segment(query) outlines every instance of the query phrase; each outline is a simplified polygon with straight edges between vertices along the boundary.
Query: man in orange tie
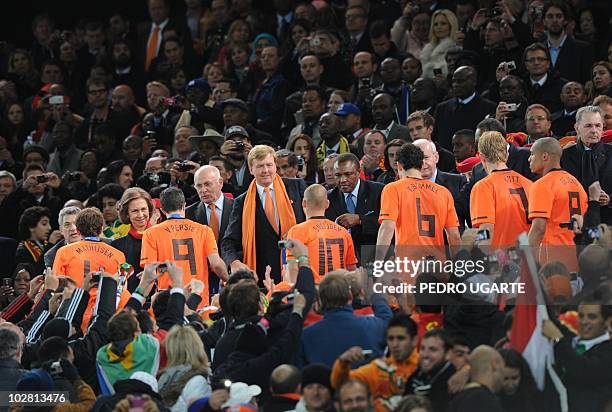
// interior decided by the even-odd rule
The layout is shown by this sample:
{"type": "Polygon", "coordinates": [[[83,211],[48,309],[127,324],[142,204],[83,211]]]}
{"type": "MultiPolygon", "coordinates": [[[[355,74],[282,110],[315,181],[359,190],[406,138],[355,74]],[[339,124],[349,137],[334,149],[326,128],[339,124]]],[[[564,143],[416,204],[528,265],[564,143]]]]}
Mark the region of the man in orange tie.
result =
{"type": "MultiPolygon", "coordinates": [[[[196,171],[194,178],[194,186],[198,194],[200,201],[193,204],[186,208],[185,214],[186,218],[210,227],[213,231],[219,251],[221,251],[221,241],[227,228],[234,200],[223,195],[222,191],[223,181],[217,168],[206,164],[196,171]]],[[[213,275],[209,270],[209,284],[211,295],[218,292],[219,284],[218,277],[213,275]]]]}
{"type": "Polygon", "coordinates": [[[271,146],[257,145],[248,153],[248,165],[251,173],[255,178],[251,183],[247,192],[235,199],[229,223],[221,244],[224,259],[234,272],[242,267],[257,271],[262,286],[265,270],[268,265],[272,268],[272,277],[277,284],[281,279],[281,252],[278,246],[278,241],[286,237],[288,230],[297,223],[302,223],[305,219],[301,204],[306,184],[302,179],[282,178],[276,173],[275,151],[271,146]]]}

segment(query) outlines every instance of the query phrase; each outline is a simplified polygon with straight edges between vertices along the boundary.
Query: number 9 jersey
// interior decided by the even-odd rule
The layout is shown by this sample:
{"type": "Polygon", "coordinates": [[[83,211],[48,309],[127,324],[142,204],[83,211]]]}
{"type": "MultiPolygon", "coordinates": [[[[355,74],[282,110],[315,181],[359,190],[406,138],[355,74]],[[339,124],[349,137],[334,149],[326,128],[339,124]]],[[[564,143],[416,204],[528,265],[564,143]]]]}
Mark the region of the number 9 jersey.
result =
{"type": "MultiPolygon", "coordinates": [[[[217,253],[217,244],[212,229],[206,226],[185,218],[172,218],[149,228],[143,233],[140,264],[142,268],[149,263],[168,261],[173,261],[183,269],[185,285],[194,277],[202,281],[205,286],[202,294],[203,302],[208,304],[208,256],[213,253],[217,253]]],[[[158,280],[158,289],[169,289],[171,281],[168,273],[164,273],[158,280]]]]}
{"type": "Polygon", "coordinates": [[[379,222],[390,219],[396,223],[395,236],[395,246],[444,246],[444,229],[457,228],[459,224],[451,193],[444,187],[428,180],[406,177],[386,185],[382,192],[379,222]]]}

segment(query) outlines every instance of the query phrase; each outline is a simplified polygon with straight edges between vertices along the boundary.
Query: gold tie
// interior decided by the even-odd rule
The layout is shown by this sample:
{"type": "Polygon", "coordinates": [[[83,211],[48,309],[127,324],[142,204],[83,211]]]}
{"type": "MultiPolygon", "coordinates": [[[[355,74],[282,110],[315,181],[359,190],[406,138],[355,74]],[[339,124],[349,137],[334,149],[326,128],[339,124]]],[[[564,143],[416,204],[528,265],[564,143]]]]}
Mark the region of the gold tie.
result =
{"type": "Polygon", "coordinates": [[[264,210],[267,217],[270,223],[274,229],[277,234],[278,232],[278,226],[276,221],[275,208],[270,192],[270,187],[264,188],[265,196],[265,206],[264,210]]]}
{"type": "Polygon", "coordinates": [[[209,226],[212,230],[217,241],[219,238],[219,222],[215,204],[213,203],[212,203],[208,205],[211,211],[210,215],[209,226]]]}
{"type": "Polygon", "coordinates": [[[155,26],[152,33],[147,50],[145,65],[145,70],[148,71],[151,61],[156,57],[157,53],[157,45],[159,40],[159,36],[160,28],[157,26],[155,26]]]}

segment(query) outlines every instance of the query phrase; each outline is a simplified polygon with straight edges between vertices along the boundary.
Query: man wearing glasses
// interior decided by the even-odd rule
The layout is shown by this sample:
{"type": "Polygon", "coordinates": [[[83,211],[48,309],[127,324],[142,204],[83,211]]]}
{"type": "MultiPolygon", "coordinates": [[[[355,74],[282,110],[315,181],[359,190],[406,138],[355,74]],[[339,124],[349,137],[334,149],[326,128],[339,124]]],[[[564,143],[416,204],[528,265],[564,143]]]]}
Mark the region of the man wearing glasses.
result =
{"type": "Polygon", "coordinates": [[[543,44],[535,43],[526,48],[523,55],[523,60],[528,76],[525,84],[526,94],[529,104],[539,103],[545,106],[551,113],[564,109],[560,98],[562,86],[568,81],[549,71],[551,67],[551,61],[548,49],[543,44]]]}

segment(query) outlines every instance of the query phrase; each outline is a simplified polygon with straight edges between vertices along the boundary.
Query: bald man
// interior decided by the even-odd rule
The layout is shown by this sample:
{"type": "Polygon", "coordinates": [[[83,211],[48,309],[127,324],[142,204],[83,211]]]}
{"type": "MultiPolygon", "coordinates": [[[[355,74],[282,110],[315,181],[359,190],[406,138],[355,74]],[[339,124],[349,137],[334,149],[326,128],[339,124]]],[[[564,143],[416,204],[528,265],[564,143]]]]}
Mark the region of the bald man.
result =
{"type": "Polygon", "coordinates": [[[270,387],[271,397],[263,404],[263,410],[268,411],[283,411],[294,410],[300,396],[302,375],[299,369],[292,365],[286,364],[282,364],[275,368],[270,376],[270,387]]]}
{"type": "MultiPolygon", "coordinates": [[[[310,265],[314,275],[315,283],[319,283],[327,272],[340,269],[355,270],[357,262],[352,238],[348,230],[336,223],[325,218],[325,211],[329,206],[326,189],[321,185],[315,184],[310,186],[305,190],[302,204],[307,220],[290,228],[286,238],[300,240],[309,249],[310,265]]],[[[298,262],[291,262],[296,258],[287,254],[288,269],[291,283],[295,283],[298,270],[298,262]]]]}
{"type": "Polygon", "coordinates": [[[450,404],[448,410],[449,412],[472,411],[503,412],[503,409],[498,397],[495,394],[501,390],[504,378],[503,375],[505,364],[503,359],[499,353],[491,347],[486,345],[480,345],[473,350],[470,356],[470,383],[453,400],[450,404]]]}
{"type": "Polygon", "coordinates": [[[456,130],[467,129],[476,130],[476,125],[488,115],[494,115],[496,108],[496,103],[478,96],[476,91],[477,81],[477,75],[475,69],[469,66],[461,66],[454,73],[452,77],[452,90],[454,97],[439,104],[436,109],[434,117],[436,121],[433,140],[438,142],[443,147],[452,151],[452,137],[456,130]]]}
{"type": "MultiPolygon", "coordinates": [[[[194,175],[194,186],[199,197],[199,201],[187,207],[185,211],[186,218],[211,227],[216,238],[220,255],[221,253],[220,240],[222,239],[228,224],[233,204],[233,200],[225,196],[222,192],[223,180],[218,169],[214,166],[210,165],[206,165],[199,168],[194,175]]],[[[218,291],[219,278],[209,271],[209,284],[211,296],[218,291]]]]}
{"type": "Polygon", "coordinates": [[[582,215],[586,212],[588,199],[587,195],[579,181],[573,176],[560,168],[560,162],[562,150],[558,141],[553,138],[543,138],[536,141],[532,147],[529,161],[531,172],[543,176],[531,186],[529,196],[529,219],[533,222],[529,234],[529,246],[552,245],[574,245],[574,236],[570,221],[573,215],[582,215]]]}

